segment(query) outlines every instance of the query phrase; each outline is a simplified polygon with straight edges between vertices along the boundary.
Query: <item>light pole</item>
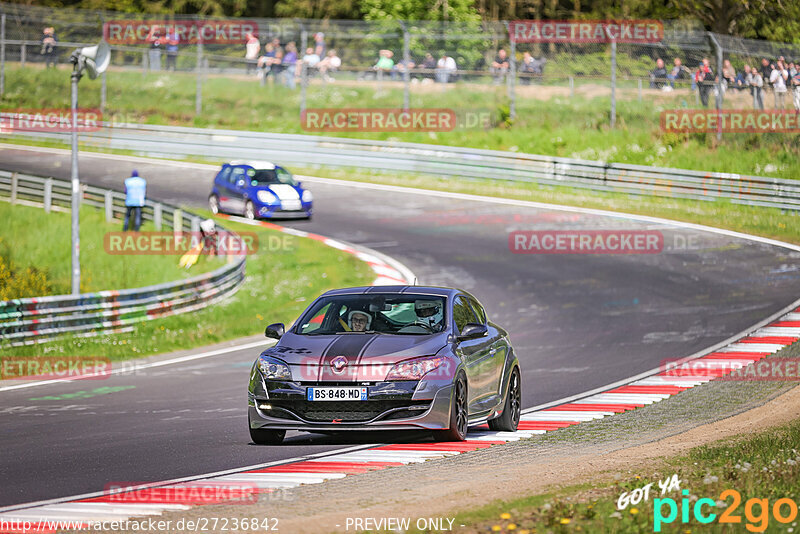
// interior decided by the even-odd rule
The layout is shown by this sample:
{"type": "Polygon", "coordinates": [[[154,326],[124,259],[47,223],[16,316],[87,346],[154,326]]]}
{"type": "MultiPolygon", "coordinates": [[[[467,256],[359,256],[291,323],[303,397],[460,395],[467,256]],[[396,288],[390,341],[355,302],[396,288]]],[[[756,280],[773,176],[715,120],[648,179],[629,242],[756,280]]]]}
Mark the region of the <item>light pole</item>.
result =
{"type": "Polygon", "coordinates": [[[78,129],[77,120],[78,98],[78,83],[84,71],[93,79],[106,70],[110,61],[110,47],[102,40],[98,45],[74,50],[69,60],[73,63],[73,70],[71,76],[71,113],[72,117],[71,132],[71,241],[72,248],[71,257],[71,287],[73,296],[80,294],[80,248],[79,225],[80,191],[80,184],[78,170],[78,129]]]}

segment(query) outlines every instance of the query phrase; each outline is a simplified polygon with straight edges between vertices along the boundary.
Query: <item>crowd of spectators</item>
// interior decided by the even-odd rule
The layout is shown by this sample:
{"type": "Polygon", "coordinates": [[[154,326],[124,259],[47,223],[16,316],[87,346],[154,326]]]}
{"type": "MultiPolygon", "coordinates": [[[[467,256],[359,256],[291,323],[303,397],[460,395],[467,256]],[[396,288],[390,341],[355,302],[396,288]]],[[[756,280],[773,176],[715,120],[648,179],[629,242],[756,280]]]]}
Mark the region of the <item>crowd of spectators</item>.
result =
{"type": "Polygon", "coordinates": [[[794,109],[800,112],[800,63],[788,61],[781,55],[777,60],[772,61],[767,58],[762,58],[760,66],[742,65],[742,70],[737,71],[729,59],[724,59],[720,75],[715,74],[708,58],[703,58],[696,69],[692,71],[683,65],[679,57],[674,59],[674,67],[667,73],[663,59],[657,57],[655,67],[650,73],[650,87],[668,91],[681,84],[690,85],[692,90],[697,90],[702,105],[708,108],[710,96],[718,94],[717,83],[723,99],[727,91],[748,92],[752,98],[752,104],[755,109],[765,109],[765,92],[770,90],[773,94],[774,109],[786,109],[786,95],[791,91],[794,109]]]}

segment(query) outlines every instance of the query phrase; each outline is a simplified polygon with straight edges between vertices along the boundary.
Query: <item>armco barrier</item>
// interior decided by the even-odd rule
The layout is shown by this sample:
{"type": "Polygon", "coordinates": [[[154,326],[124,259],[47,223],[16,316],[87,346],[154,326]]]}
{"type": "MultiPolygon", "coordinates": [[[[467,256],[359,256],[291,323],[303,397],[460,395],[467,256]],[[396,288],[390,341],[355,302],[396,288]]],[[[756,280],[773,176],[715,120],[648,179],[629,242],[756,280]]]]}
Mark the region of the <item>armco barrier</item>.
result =
{"type": "MultiPolygon", "coordinates": [[[[131,151],[148,156],[169,158],[195,156],[225,160],[241,158],[274,160],[284,164],[315,165],[459,177],[491,179],[610,192],[705,200],[727,199],[735,203],[800,211],[800,181],[725,173],[696,171],[612,163],[458,147],[315,136],[130,124],[110,125],[96,132],[81,133],[81,141],[87,145],[106,149],[131,151]]],[[[69,132],[17,132],[21,137],[69,142],[69,132]]]]}
{"type": "MultiPolygon", "coordinates": [[[[244,281],[246,256],[242,254],[217,270],[194,277],[152,286],[131,289],[104,291],[88,294],[51,296],[0,301],[0,346],[31,344],[50,339],[61,334],[93,334],[124,329],[136,322],[200,309],[235,293],[244,281]]],[[[71,182],[16,173],[0,171],[0,200],[23,204],[44,206],[45,210],[62,209],[70,205],[71,182]]],[[[167,204],[149,203],[143,211],[143,219],[152,221],[158,230],[164,226],[185,231],[198,231],[200,218],[191,214],[182,214],[181,210],[167,204]]],[[[124,213],[124,194],[88,186],[82,186],[82,203],[104,209],[108,220],[124,213]]]]}

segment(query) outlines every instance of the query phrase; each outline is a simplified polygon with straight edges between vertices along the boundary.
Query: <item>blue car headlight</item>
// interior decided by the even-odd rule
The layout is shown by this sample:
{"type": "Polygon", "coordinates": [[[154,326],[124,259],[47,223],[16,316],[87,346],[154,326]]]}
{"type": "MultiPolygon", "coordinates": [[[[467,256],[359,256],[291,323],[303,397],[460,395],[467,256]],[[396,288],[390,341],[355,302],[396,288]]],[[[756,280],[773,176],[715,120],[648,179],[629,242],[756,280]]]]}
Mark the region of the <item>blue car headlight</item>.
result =
{"type": "Polygon", "coordinates": [[[309,203],[313,201],[313,196],[310,190],[304,190],[302,194],[302,202],[307,203],[309,203]]]}
{"type": "Polygon", "coordinates": [[[264,190],[258,190],[257,193],[257,198],[260,202],[265,204],[269,204],[273,203],[276,197],[268,191],[264,190]]]}
{"type": "Polygon", "coordinates": [[[261,355],[258,360],[258,367],[265,379],[278,380],[291,380],[291,373],[288,365],[280,360],[265,355],[261,355]]]}

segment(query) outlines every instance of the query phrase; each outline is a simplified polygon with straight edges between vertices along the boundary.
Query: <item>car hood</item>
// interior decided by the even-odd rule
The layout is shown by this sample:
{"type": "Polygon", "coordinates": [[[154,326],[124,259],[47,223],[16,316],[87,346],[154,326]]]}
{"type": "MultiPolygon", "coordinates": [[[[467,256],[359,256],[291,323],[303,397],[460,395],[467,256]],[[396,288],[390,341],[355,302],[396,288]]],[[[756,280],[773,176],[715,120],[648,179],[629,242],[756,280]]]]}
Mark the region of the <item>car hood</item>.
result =
{"type": "Polygon", "coordinates": [[[300,200],[303,191],[301,187],[288,184],[271,184],[267,185],[261,185],[257,189],[269,191],[282,201],[287,200],[300,200]]]}
{"type": "Polygon", "coordinates": [[[391,367],[397,362],[416,357],[434,355],[447,344],[447,333],[432,335],[400,335],[372,334],[302,335],[286,333],[277,345],[268,349],[263,353],[279,358],[289,364],[294,379],[307,380],[334,380],[339,381],[362,380],[383,380],[391,367]],[[342,372],[338,373],[333,372],[332,361],[341,356],[347,359],[347,364],[342,372]]]}

